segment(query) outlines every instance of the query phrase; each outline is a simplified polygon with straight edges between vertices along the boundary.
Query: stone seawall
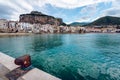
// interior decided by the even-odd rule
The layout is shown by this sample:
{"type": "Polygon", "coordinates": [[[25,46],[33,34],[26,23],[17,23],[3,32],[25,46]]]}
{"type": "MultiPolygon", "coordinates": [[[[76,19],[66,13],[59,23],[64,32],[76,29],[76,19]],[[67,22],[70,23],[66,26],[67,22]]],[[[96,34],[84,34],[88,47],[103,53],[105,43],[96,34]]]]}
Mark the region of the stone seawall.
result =
{"type": "MultiPolygon", "coordinates": [[[[19,67],[20,66],[15,65],[14,62],[15,59],[14,58],[7,55],[1,52],[0,53],[0,80],[10,80],[4,76],[6,75],[6,74],[15,69],[19,67]]],[[[17,80],[62,80],[49,74],[39,69],[35,68],[31,70],[24,75],[19,77],[17,80]]]]}

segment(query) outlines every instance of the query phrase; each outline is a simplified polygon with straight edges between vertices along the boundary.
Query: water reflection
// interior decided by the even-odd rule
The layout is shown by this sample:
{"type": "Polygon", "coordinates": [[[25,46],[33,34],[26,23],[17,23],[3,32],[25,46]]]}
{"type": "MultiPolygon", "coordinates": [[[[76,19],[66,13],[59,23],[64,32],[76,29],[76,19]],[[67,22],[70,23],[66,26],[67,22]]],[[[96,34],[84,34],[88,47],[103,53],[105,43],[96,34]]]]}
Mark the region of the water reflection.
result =
{"type": "Polygon", "coordinates": [[[62,42],[61,35],[57,34],[59,35],[54,35],[50,34],[46,35],[48,34],[42,34],[44,35],[39,35],[23,36],[12,36],[0,37],[0,51],[5,53],[11,56],[16,57],[21,56],[25,54],[28,54],[33,55],[37,53],[38,52],[40,53],[42,51],[51,49],[58,46],[62,45],[62,42]]]}
{"type": "Polygon", "coordinates": [[[29,48],[31,48],[36,52],[41,52],[42,51],[51,49],[55,47],[63,45],[62,44],[61,34],[60,36],[59,34],[57,35],[50,34],[50,35],[43,34],[45,35],[37,35],[33,37],[32,45],[33,46],[29,48]]]}

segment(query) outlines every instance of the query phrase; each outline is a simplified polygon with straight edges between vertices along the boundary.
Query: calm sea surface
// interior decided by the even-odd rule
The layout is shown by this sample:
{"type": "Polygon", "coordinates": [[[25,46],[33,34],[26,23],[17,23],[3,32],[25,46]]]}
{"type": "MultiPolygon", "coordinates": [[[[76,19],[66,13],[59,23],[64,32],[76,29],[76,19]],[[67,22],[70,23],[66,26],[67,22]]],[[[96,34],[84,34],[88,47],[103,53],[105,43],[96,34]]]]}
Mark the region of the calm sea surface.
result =
{"type": "Polygon", "coordinates": [[[20,36],[16,36],[0,37],[0,51],[5,53],[15,58],[23,55],[26,54],[26,53],[31,55],[32,61],[33,66],[34,66],[47,72],[60,78],[64,80],[120,80],[120,34],[44,34],[42,35],[20,36]]]}

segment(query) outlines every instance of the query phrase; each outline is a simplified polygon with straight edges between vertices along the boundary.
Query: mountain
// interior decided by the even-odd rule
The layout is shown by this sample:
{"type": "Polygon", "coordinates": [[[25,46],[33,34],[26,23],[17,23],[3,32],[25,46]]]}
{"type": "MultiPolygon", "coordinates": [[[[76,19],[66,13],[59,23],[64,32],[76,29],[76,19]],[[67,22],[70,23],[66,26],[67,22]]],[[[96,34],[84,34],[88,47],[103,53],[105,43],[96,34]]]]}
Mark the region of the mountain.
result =
{"type": "Polygon", "coordinates": [[[37,11],[32,11],[31,13],[27,14],[21,14],[19,17],[19,22],[25,22],[33,24],[36,23],[45,24],[58,25],[66,25],[61,18],[56,18],[52,16],[47,15],[37,11]]]}
{"type": "Polygon", "coordinates": [[[74,22],[68,25],[72,26],[83,26],[89,24],[89,22],[74,22]]]}
{"type": "Polygon", "coordinates": [[[120,17],[116,17],[108,16],[104,16],[106,17],[102,17],[87,25],[120,25],[120,17]]]}

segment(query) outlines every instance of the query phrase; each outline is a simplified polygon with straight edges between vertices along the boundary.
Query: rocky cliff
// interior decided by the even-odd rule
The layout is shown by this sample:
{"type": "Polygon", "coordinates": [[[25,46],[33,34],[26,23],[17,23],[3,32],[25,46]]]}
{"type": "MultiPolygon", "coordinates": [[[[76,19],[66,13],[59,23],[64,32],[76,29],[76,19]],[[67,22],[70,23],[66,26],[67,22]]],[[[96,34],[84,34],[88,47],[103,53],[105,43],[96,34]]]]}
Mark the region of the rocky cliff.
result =
{"type": "Polygon", "coordinates": [[[52,16],[46,15],[40,12],[36,11],[33,11],[29,14],[21,14],[19,18],[19,22],[25,22],[33,24],[36,23],[45,24],[58,25],[65,25],[65,24],[62,20],[61,18],[56,18],[52,16]]]}

